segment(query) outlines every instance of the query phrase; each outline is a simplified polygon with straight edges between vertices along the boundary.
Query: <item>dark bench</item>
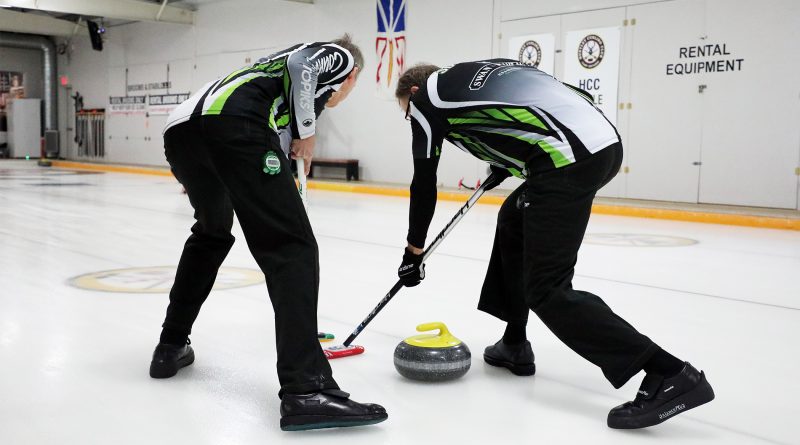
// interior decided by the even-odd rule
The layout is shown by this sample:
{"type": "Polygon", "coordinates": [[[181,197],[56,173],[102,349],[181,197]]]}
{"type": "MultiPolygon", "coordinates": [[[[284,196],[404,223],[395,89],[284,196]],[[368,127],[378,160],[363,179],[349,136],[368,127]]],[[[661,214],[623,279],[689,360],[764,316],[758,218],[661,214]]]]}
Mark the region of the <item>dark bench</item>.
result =
{"type": "Polygon", "coordinates": [[[344,168],[345,170],[347,180],[359,180],[359,161],[356,159],[336,159],[312,158],[311,171],[308,177],[313,177],[314,167],[325,167],[344,168]]]}

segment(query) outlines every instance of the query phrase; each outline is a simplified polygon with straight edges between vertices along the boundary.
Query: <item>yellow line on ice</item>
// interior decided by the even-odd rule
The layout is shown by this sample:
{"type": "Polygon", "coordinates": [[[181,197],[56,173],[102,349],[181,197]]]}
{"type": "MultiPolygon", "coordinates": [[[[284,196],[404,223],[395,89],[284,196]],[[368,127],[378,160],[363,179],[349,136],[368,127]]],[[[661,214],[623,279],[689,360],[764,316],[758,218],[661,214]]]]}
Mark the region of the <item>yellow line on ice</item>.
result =
{"type": "MultiPolygon", "coordinates": [[[[687,210],[650,208],[646,207],[599,204],[594,204],[592,213],[599,214],[672,220],[753,227],[792,230],[800,230],[800,218],[787,218],[687,210]]],[[[311,180],[307,183],[309,189],[401,197],[409,197],[409,188],[371,185],[356,183],[324,182],[311,180]]],[[[169,169],[66,161],[52,161],[53,167],[73,169],[164,176],[173,176],[169,169]]],[[[438,200],[463,202],[469,197],[469,193],[461,192],[439,191],[438,200]]],[[[484,195],[478,203],[500,205],[505,201],[505,196],[484,195]]]]}

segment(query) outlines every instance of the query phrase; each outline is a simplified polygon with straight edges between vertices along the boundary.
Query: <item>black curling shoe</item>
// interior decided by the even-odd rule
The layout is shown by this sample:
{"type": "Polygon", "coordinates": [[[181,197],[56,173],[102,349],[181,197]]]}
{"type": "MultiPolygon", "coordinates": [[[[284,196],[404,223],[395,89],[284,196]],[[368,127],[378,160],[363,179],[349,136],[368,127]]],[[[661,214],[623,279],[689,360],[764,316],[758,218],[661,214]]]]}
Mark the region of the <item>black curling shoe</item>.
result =
{"type": "Polygon", "coordinates": [[[634,429],[643,428],[659,424],[679,414],[709,402],[715,398],[714,392],[703,373],[686,362],[682,371],[673,377],[667,378],[650,374],[646,375],[634,400],[616,407],[609,412],[607,423],[609,427],[617,429],[634,429]]]}
{"type": "Polygon", "coordinates": [[[389,418],[386,411],[382,406],[375,404],[362,404],[349,399],[349,394],[340,390],[328,389],[320,392],[308,394],[283,394],[280,408],[281,417],[280,426],[283,431],[299,431],[328,428],[361,426],[379,423],[389,418]]]}
{"type": "Polygon", "coordinates": [[[186,344],[182,346],[172,344],[160,343],[156,346],[150,366],[150,377],[159,379],[172,377],[177,374],[178,370],[193,363],[195,358],[194,352],[189,343],[188,339],[186,344]]]}
{"type": "Polygon", "coordinates": [[[520,376],[531,376],[535,374],[534,354],[530,342],[527,340],[523,343],[512,345],[505,344],[502,339],[492,346],[486,348],[484,354],[484,359],[487,364],[498,367],[504,367],[510,370],[514,374],[520,376]]]}

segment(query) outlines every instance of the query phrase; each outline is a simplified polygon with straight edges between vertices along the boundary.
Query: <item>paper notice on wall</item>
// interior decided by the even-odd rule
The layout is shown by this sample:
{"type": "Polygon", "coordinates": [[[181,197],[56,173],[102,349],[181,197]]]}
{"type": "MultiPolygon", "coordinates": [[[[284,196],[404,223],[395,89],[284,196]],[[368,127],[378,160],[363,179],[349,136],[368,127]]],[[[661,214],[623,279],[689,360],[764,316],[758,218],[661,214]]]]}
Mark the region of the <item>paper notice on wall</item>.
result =
{"type": "Polygon", "coordinates": [[[189,98],[190,94],[188,93],[181,93],[177,94],[151,95],[148,96],[148,115],[168,115],[181,103],[189,98]]]}
{"type": "Polygon", "coordinates": [[[527,65],[533,66],[547,73],[552,75],[554,71],[555,47],[555,36],[552,34],[535,34],[512,37],[509,41],[508,58],[517,60],[527,65]]]}
{"type": "Polygon", "coordinates": [[[145,114],[147,111],[146,96],[142,95],[140,96],[113,96],[109,97],[109,103],[108,110],[109,114],[145,114]]]}
{"type": "Polygon", "coordinates": [[[616,27],[609,27],[567,32],[564,51],[565,60],[563,81],[586,91],[594,96],[594,101],[597,106],[613,124],[617,122],[617,99],[620,55],[620,29],[616,27]]]}

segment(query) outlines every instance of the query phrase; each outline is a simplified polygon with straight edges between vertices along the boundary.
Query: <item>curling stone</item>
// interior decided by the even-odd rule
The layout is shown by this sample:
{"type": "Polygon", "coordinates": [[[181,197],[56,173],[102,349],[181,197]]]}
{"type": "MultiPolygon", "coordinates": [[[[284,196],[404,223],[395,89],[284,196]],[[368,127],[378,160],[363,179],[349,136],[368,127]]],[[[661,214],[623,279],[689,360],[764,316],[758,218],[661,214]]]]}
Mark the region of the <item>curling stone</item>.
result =
{"type": "Polygon", "coordinates": [[[398,372],[404,377],[415,380],[434,382],[456,379],[466,374],[471,364],[471,354],[467,345],[452,335],[443,322],[432,322],[419,325],[416,329],[419,333],[439,329],[437,334],[424,334],[410,337],[399,343],[394,352],[394,365],[398,372]]]}

